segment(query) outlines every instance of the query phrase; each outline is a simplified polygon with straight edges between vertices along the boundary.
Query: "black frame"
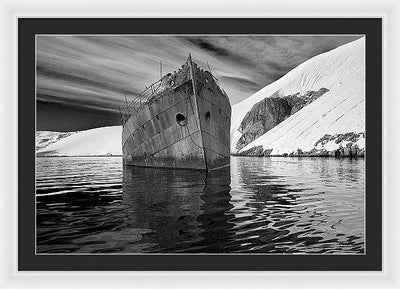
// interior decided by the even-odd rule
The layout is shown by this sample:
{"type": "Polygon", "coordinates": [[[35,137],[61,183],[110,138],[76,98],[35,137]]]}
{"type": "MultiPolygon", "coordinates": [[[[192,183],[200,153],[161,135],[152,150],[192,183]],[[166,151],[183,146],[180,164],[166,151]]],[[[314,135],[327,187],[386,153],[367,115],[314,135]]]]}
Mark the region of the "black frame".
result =
{"type": "Polygon", "coordinates": [[[171,18],[32,18],[18,18],[18,271],[75,271],[88,270],[92,271],[159,270],[166,271],[170,270],[207,271],[213,270],[258,271],[268,270],[303,271],[382,271],[382,18],[225,18],[221,19],[215,18],[176,19],[171,18]],[[35,34],[366,34],[366,144],[368,153],[366,160],[366,255],[227,255],[209,254],[195,255],[35,255],[35,102],[35,34]]]}

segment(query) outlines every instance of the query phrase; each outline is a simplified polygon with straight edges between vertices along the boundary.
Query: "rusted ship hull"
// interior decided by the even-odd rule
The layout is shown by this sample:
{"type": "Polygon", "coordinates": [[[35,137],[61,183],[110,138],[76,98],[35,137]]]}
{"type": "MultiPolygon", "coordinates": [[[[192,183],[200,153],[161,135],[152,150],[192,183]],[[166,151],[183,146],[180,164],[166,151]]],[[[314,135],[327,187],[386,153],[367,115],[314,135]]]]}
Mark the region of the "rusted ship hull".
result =
{"type": "Polygon", "coordinates": [[[230,160],[230,131],[231,109],[229,99],[224,91],[220,89],[216,80],[209,71],[201,70],[190,58],[178,71],[163,77],[158,85],[157,89],[152,86],[151,90],[156,90],[143,102],[134,104],[124,115],[124,119],[122,140],[124,164],[137,166],[205,170],[209,171],[229,166],[230,160]]]}

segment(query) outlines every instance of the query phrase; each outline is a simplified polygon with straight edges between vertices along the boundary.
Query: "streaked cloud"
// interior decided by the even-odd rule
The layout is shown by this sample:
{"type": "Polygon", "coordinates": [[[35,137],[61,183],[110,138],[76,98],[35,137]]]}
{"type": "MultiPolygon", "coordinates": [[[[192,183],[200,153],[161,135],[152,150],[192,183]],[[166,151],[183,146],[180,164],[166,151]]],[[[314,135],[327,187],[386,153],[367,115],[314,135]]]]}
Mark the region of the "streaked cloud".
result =
{"type": "Polygon", "coordinates": [[[185,61],[190,51],[195,61],[205,69],[208,61],[212,72],[219,80],[221,85],[228,94],[233,104],[245,99],[258,90],[279,78],[304,61],[318,54],[359,38],[355,36],[190,36],[49,36],[37,36],[37,100],[49,103],[56,103],[64,105],[79,106],[96,110],[115,111],[124,104],[124,93],[129,98],[139,93],[147,86],[160,78],[160,60],[163,64],[163,73],[171,72],[178,69],[185,61]]]}

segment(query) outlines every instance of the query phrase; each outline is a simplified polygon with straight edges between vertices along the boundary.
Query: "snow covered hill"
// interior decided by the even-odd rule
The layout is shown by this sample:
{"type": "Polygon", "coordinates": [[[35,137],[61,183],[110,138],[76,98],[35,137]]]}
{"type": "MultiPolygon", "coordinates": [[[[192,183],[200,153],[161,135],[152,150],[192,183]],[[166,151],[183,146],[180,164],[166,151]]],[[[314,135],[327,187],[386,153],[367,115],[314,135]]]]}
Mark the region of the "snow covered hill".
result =
{"type": "Polygon", "coordinates": [[[42,131],[38,131],[36,134],[36,150],[39,150],[59,141],[60,140],[73,134],[75,134],[75,132],[60,132],[42,131]]]}
{"type": "Polygon", "coordinates": [[[353,149],[364,150],[365,133],[365,38],[361,38],[310,59],[300,65],[278,80],[262,89],[247,99],[233,106],[232,111],[231,142],[231,149],[233,153],[256,155],[285,155],[315,151],[316,156],[322,151],[333,153],[341,148],[350,151],[353,143],[353,149]],[[249,114],[254,106],[267,98],[279,98],[296,95],[305,95],[309,92],[319,91],[324,88],[326,92],[298,111],[291,115],[275,126],[253,140],[239,147],[238,142],[243,134],[243,121],[245,117],[249,118],[249,114]]]}
{"type": "Polygon", "coordinates": [[[122,126],[113,126],[109,127],[104,127],[71,133],[49,132],[38,131],[36,134],[36,152],[38,156],[91,156],[122,155],[122,141],[121,136],[122,130],[122,126]]]}

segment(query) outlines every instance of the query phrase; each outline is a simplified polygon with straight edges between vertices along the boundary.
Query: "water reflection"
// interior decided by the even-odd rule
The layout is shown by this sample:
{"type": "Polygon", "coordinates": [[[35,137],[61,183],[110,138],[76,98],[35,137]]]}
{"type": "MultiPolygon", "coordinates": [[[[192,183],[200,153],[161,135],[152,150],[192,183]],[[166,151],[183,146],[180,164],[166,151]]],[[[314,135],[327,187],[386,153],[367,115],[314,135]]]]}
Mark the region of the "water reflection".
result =
{"type": "Polygon", "coordinates": [[[119,158],[39,158],[37,168],[37,253],[298,253],[316,253],[321,254],[340,253],[351,254],[364,252],[364,160],[273,158],[246,158],[232,157],[230,169],[207,174],[203,172],[178,170],[148,169],[123,166],[119,158]]]}
{"type": "Polygon", "coordinates": [[[194,252],[206,247],[209,252],[219,252],[224,249],[218,245],[218,241],[229,237],[229,229],[233,227],[229,222],[229,215],[225,215],[232,207],[230,200],[230,174],[229,170],[208,174],[196,171],[149,169],[129,167],[124,168],[123,189],[123,204],[129,208],[128,220],[129,226],[143,229],[149,232],[142,238],[152,252],[194,252]]]}

